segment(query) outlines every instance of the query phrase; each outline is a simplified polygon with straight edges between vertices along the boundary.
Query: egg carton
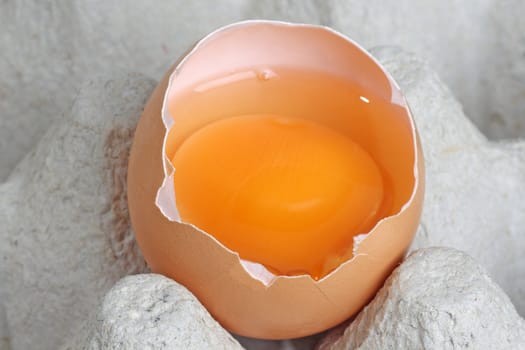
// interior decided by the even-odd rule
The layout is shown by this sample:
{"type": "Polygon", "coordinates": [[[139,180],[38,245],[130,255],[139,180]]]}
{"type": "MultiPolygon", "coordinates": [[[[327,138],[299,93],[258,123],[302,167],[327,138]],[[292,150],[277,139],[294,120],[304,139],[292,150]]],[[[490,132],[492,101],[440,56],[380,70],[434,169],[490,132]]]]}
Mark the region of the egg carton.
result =
{"type": "MultiPolygon", "coordinates": [[[[144,310],[131,311],[141,288],[170,291],[173,300],[186,300],[181,315],[172,306],[162,315],[184,327],[177,345],[207,348],[220,344],[226,348],[270,349],[343,348],[406,348],[424,346],[428,348],[524,348],[523,321],[517,314],[525,315],[525,266],[521,254],[525,249],[523,230],[525,222],[525,141],[490,141],[468,120],[451,92],[424,60],[393,47],[382,47],[371,50],[401,85],[416,120],[426,156],[427,190],[423,219],[412,249],[438,245],[456,248],[467,253],[486,269],[487,273],[463,253],[446,249],[419,249],[397,270],[372,302],[349,327],[305,339],[280,341],[262,341],[237,337],[238,344],[208,316],[206,312],[183,288],[158,276],[140,275],[116,282],[125,275],[148,272],[133,239],[128,219],[125,192],[127,157],[134,126],[155,82],[139,74],[116,74],[104,68],[111,62],[123,69],[158,76],[192,41],[223,23],[254,15],[330,24],[368,46],[380,43],[398,43],[426,57],[459,97],[472,119],[492,138],[523,136],[523,102],[515,97],[523,92],[522,38],[525,32],[517,17],[524,5],[518,1],[504,2],[482,1],[470,6],[435,1],[420,9],[412,2],[325,5],[313,2],[261,5],[254,2],[238,3],[227,11],[214,9],[214,20],[187,25],[180,13],[213,13],[204,3],[192,4],[124,6],[118,19],[136,18],[138,13],[150,13],[152,24],[119,26],[119,20],[111,23],[106,31],[92,31],[114,13],[102,3],[95,9],[76,1],[47,9],[36,3],[20,1],[0,4],[0,21],[8,33],[0,41],[3,52],[0,68],[3,77],[1,107],[0,170],[6,181],[0,185],[0,289],[8,321],[0,323],[0,350],[6,341],[9,327],[12,349],[101,348],[118,348],[119,336],[136,334],[136,338],[126,338],[138,348],[159,347],[165,339],[158,334],[110,332],[115,329],[124,329],[132,318],[153,322],[144,310]],[[77,6],[87,17],[76,33],[66,30],[77,6]],[[427,295],[421,287],[435,280],[443,281],[443,293],[427,295]],[[118,41],[130,29],[137,41],[124,48],[125,40],[118,41]],[[140,37],[145,27],[160,31],[151,40],[140,37]],[[369,27],[367,13],[380,17],[377,27],[369,27]],[[131,61],[124,59],[131,52],[138,53],[131,61]],[[429,296],[423,304],[415,301],[423,295],[429,296]],[[34,20],[20,21],[20,13],[34,20]],[[91,55],[96,44],[99,57],[91,55]],[[48,60],[44,67],[38,65],[41,59],[48,60]],[[99,71],[100,79],[89,78],[99,71]],[[17,45],[17,40],[33,44],[17,45]],[[144,69],[144,61],[154,63],[144,69]],[[470,25],[484,30],[472,31],[470,25]]],[[[174,331],[167,323],[159,329],[174,331]]],[[[155,292],[148,301],[155,304],[155,292]]]]}
{"type": "MultiPolygon", "coordinates": [[[[140,275],[123,279],[104,297],[120,278],[132,274],[148,272],[133,238],[128,218],[125,190],[127,159],[134,127],[155,82],[140,75],[129,74],[92,80],[84,85],[71,110],[48,130],[36,148],[27,155],[0,189],[0,242],[2,290],[13,349],[96,348],[157,348],[210,347],[241,348],[185,289],[159,276],[140,275]],[[165,289],[170,297],[165,308],[158,306],[158,296],[165,289]],[[148,295],[140,294],[141,289],[152,289],[148,295]],[[154,312],[141,309],[150,303],[154,312]]],[[[522,230],[525,224],[525,182],[525,141],[493,142],[487,140],[463,114],[460,104],[424,61],[399,49],[383,47],[371,51],[401,84],[418,126],[426,156],[427,192],[424,213],[414,247],[442,245],[462,250],[475,258],[510,297],[510,301],[479,266],[463,253],[441,249],[417,251],[392,277],[368,308],[351,325],[338,343],[370,341],[368,335],[377,333],[381,344],[400,344],[399,333],[389,333],[390,325],[400,324],[420,336],[424,343],[428,334],[438,346],[466,342],[465,333],[458,334],[449,322],[467,323],[472,333],[468,341],[475,349],[508,338],[512,349],[524,345],[523,322],[510,302],[523,314],[525,310],[522,280],[525,270],[521,254],[525,248],[522,230]],[[445,279],[441,290],[427,297],[422,305],[415,299],[421,286],[429,284],[436,279],[445,279]],[[399,306],[385,312],[385,299],[399,306]],[[485,327],[491,328],[490,338],[486,334],[485,327]],[[455,264],[443,264],[449,257],[455,264]]],[[[238,337],[247,348],[262,349],[311,348],[319,337],[291,341],[261,341],[238,337]]]]}
{"type": "Polygon", "coordinates": [[[274,0],[261,2],[256,0],[206,0],[189,3],[166,0],[116,5],[112,2],[92,3],[80,0],[51,5],[32,0],[5,1],[0,4],[1,51],[0,70],[2,78],[0,89],[1,130],[0,179],[5,179],[11,170],[38,141],[52,120],[56,120],[72,103],[82,82],[98,73],[111,75],[114,70],[135,71],[159,79],[173,62],[202,36],[228,23],[251,18],[262,18],[328,25],[342,32],[367,48],[387,44],[400,46],[428,60],[463,104],[469,117],[492,139],[525,137],[524,113],[525,107],[525,62],[523,58],[525,35],[525,23],[521,18],[525,5],[521,0],[482,0],[467,2],[431,0],[416,2],[409,0],[387,2],[380,0],[362,1],[274,0]]]}

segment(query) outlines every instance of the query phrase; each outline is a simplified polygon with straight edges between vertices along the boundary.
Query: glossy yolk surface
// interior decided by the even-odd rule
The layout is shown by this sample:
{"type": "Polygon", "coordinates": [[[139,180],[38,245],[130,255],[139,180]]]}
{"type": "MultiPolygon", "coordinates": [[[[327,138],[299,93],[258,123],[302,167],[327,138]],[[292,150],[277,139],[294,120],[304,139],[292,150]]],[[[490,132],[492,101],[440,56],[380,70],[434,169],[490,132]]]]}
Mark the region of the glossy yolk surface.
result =
{"type": "Polygon", "coordinates": [[[177,208],[183,221],[194,225],[212,235],[228,248],[239,253],[240,258],[263,264],[274,273],[286,275],[308,274],[318,279],[339,265],[338,259],[351,251],[353,236],[370,230],[378,220],[383,197],[383,183],[381,173],[373,160],[361,147],[345,136],[325,126],[298,118],[269,115],[247,115],[224,119],[205,126],[186,139],[171,159],[175,168],[174,181],[177,208]]]}

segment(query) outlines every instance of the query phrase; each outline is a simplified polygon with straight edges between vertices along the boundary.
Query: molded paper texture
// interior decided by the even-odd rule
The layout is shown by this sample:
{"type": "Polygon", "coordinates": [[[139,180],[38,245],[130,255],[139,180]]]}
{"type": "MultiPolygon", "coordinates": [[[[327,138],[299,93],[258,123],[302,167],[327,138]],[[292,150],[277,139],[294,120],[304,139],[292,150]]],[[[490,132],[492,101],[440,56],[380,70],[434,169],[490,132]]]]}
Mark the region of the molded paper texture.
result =
{"type": "Polygon", "coordinates": [[[52,5],[34,0],[18,0],[0,2],[0,73],[2,77],[0,105],[0,150],[10,150],[0,153],[0,179],[5,179],[13,168],[39,140],[51,121],[57,120],[72,103],[83,81],[88,77],[99,75],[111,76],[115,69],[138,72],[159,79],[173,61],[203,35],[225,24],[252,18],[263,18],[326,25],[345,33],[367,48],[387,44],[398,45],[427,59],[462,102],[467,113],[485,133],[494,138],[525,136],[525,126],[522,118],[525,105],[524,93],[525,63],[523,59],[525,24],[521,14],[525,12],[525,1],[479,0],[475,2],[432,0],[415,3],[411,0],[385,1],[330,1],[302,0],[285,1],[231,0],[188,2],[164,0],[116,5],[112,2],[93,3],[82,0],[73,0],[52,5]]]}
{"type": "MultiPolygon", "coordinates": [[[[118,145],[130,144],[135,124],[154,85],[153,81],[138,75],[121,76],[113,74],[85,83],[72,109],[64,109],[64,118],[50,126],[39,145],[22,161],[9,179],[0,186],[0,291],[7,313],[12,349],[57,349],[75,334],[89,311],[94,309],[108,289],[121,277],[132,272],[144,271],[144,263],[136,248],[129,226],[123,196],[113,196],[112,178],[118,183],[125,179],[125,148],[104,147],[109,135],[119,135],[118,145]],[[128,229],[121,230],[105,230],[113,223],[128,229]],[[124,232],[123,236],[112,236],[111,232],[124,232]]],[[[522,282],[525,278],[525,266],[523,262],[525,213],[525,141],[489,142],[464,115],[461,106],[431,68],[422,60],[397,48],[379,48],[371,51],[392,74],[403,90],[415,118],[424,148],[427,173],[427,190],[423,215],[415,246],[444,245],[465,251],[481,264],[508,295],[521,315],[525,314],[525,295],[522,282]]]]}

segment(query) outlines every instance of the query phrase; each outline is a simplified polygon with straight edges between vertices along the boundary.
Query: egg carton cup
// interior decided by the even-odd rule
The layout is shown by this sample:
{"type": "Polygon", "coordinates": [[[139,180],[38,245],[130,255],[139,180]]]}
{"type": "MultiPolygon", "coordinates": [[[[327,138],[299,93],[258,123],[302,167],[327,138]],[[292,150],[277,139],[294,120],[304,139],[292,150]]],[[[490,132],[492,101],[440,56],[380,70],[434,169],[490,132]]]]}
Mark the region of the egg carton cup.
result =
{"type": "Polygon", "coordinates": [[[6,317],[6,330],[12,349],[102,349],[187,348],[310,349],[316,345],[323,349],[368,349],[425,347],[430,348],[525,348],[525,322],[518,314],[525,315],[525,266],[522,255],[525,250],[525,141],[488,141],[465,116],[459,103],[426,62],[395,47],[379,47],[371,51],[400,84],[413,113],[423,144],[427,174],[426,198],[421,224],[412,249],[418,249],[391,276],[377,296],[347,327],[343,326],[320,340],[320,335],[298,340],[264,341],[230,336],[184,287],[159,275],[150,274],[134,240],[129,220],[126,193],[127,160],[135,126],[155,82],[139,74],[114,74],[91,80],[83,85],[72,107],[48,129],[38,144],[18,165],[0,188],[0,291],[6,317]],[[440,245],[449,248],[423,248],[440,245]]]}

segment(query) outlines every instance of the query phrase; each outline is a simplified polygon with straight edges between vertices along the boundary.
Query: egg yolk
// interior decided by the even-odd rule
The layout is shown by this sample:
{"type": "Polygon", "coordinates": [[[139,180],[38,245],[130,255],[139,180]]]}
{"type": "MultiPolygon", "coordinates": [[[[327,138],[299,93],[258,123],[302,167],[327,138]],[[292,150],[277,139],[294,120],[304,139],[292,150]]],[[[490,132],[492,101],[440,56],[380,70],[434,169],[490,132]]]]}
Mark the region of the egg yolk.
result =
{"type": "Polygon", "coordinates": [[[238,253],[242,259],[260,263],[276,274],[285,275],[309,274],[317,279],[337,267],[342,257],[352,250],[353,235],[369,231],[378,220],[384,192],[380,169],[366,151],[346,136],[318,123],[293,117],[258,114],[226,118],[203,127],[185,140],[173,157],[176,205],[183,222],[190,223],[213,236],[225,246],[238,253]]]}

